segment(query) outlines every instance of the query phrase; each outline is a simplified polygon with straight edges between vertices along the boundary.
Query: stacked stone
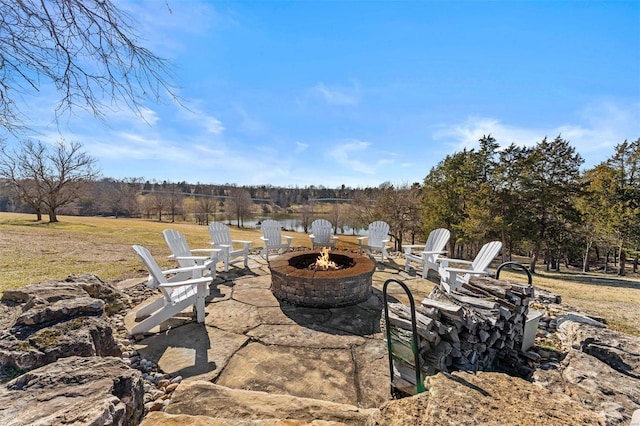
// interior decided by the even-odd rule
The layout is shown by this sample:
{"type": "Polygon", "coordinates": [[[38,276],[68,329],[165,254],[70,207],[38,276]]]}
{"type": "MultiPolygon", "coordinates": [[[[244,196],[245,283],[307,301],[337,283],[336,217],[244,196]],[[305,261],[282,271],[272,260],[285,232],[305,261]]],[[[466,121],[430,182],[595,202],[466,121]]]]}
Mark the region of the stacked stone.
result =
{"type": "MultiPolygon", "coordinates": [[[[497,359],[518,363],[529,303],[533,297],[533,287],[489,278],[473,278],[458,291],[446,295],[436,288],[416,309],[418,347],[423,375],[433,375],[436,371],[469,370],[475,371],[491,369],[497,359]]],[[[411,315],[407,306],[400,304],[389,304],[392,348],[394,358],[394,388],[402,390],[415,388],[415,372],[413,352],[411,348],[411,315]]]]}

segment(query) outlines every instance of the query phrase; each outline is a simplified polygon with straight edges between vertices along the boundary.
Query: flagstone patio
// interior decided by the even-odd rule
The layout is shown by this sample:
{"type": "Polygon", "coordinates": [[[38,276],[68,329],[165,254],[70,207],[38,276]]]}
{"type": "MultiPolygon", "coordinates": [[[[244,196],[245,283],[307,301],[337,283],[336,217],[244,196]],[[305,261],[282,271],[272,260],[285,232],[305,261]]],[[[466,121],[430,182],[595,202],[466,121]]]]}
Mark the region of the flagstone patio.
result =
{"type": "MultiPolygon", "coordinates": [[[[151,330],[135,347],[141,356],[156,363],[164,373],[182,376],[184,381],[203,380],[233,389],[259,391],[315,399],[367,408],[377,407],[390,398],[390,390],[387,351],[380,328],[380,319],[383,312],[382,289],[386,279],[399,279],[409,286],[417,303],[428,295],[435,283],[404,273],[403,259],[392,259],[377,264],[373,279],[373,293],[368,300],[353,306],[326,309],[299,307],[279,302],[270,291],[271,279],[267,262],[258,256],[250,256],[248,269],[232,268],[228,273],[220,272],[210,287],[204,324],[196,324],[188,311],[183,317],[176,317],[151,330]]],[[[398,285],[389,285],[390,301],[408,302],[403,290],[398,285]]],[[[134,325],[135,309],[124,318],[128,330],[134,325]]]]}

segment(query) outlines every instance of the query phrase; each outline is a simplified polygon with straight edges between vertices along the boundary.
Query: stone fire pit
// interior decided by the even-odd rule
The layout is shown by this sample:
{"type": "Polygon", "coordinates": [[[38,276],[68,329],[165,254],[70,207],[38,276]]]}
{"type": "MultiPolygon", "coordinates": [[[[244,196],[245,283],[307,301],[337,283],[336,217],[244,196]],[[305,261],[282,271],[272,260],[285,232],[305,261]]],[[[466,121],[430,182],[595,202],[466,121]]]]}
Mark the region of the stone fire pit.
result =
{"type": "Polygon", "coordinates": [[[349,252],[331,252],[329,256],[330,260],[341,266],[340,270],[313,270],[307,268],[321,255],[317,250],[308,252],[294,252],[283,255],[269,262],[272,280],[271,292],[280,300],[300,306],[327,308],[353,305],[365,301],[370,297],[372,290],[372,276],[375,269],[375,263],[368,257],[349,252]]]}

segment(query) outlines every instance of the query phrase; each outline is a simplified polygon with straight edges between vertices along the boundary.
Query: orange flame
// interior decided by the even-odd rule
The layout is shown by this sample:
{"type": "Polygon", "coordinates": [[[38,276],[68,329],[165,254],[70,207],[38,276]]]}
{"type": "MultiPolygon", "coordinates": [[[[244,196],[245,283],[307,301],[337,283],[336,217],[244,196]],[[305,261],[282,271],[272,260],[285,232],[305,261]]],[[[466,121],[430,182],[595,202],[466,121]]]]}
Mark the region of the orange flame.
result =
{"type": "Polygon", "coordinates": [[[317,270],[321,270],[338,269],[337,264],[329,259],[329,247],[325,247],[321,249],[321,254],[317,259],[315,263],[315,267],[317,270]]]}

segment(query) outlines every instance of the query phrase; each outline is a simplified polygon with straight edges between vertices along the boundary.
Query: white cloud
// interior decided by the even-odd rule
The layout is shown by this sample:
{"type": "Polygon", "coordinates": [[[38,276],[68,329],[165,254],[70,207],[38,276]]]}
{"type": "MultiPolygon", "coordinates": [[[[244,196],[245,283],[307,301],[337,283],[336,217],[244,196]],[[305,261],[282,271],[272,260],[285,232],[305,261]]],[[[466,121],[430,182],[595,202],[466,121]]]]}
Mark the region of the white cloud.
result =
{"type": "Polygon", "coordinates": [[[585,166],[591,166],[610,157],[613,153],[613,147],[626,139],[634,140],[640,137],[640,102],[624,105],[620,103],[609,102],[591,103],[578,113],[576,122],[570,122],[552,126],[522,127],[504,123],[495,118],[485,117],[469,117],[464,122],[441,126],[433,135],[434,140],[448,142],[455,151],[477,147],[479,139],[486,135],[491,134],[502,147],[514,143],[518,145],[532,146],[541,141],[544,137],[553,138],[559,135],[570,143],[585,160],[585,166]]]}
{"type": "Polygon", "coordinates": [[[218,136],[222,134],[225,130],[225,127],[221,121],[216,117],[205,112],[198,108],[198,105],[202,102],[194,100],[190,100],[187,109],[180,107],[177,110],[177,115],[180,119],[194,123],[201,128],[205,130],[208,134],[218,136]]]}
{"type": "Polygon", "coordinates": [[[225,129],[221,121],[213,117],[208,116],[203,118],[203,124],[209,133],[216,135],[222,134],[225,129]]]}
{"type": "Polygon", "coordinates": [[[296,145],[295,152],[297,153],[301,153],[305,151],[309,148],[309,144],[307,144],[300,142],[295,142],[295,147],[296,145]]]}
{"type": "Polygon", "coordinates": [[[314,87],[314,91],[320,94],[325,101],[330,105],[351,106],[358,104],[358,97],[355,92],[357,92],[355,88],[349,89],[327,88],[324,84],[320,83],[314,87]]]}
{"type": "Polygon", "coordinates": [[[160,119],[157,113],[149,108],[143,108],[145,107],[141,108],[139,112],[142,119],[150,125],[155,125],[160,119]]]}
{"type": "Polygon", "coordinates": [[[164,58],[168,57],[167,52],[176,52],[188,48],[185,44],[180,42],[180,34],[191,34],[198,36],[210,31],[215,26],[229,19],[219,14],[208,2],[199,2],[194,0],[186,2],[160,2],[153,0],[135,1],[119,0],[117,6],[133,17],[137,31],[144,36],[143,44],[164,58]]]}
{"type": "Polygon", "coordinates": [[[469,149],[478,146],[478,140],[484,136],[490,134],[502,145],[507,145],[513,142],[519,145],[533,145],[544,137],[544,131],[535,129],[519,128],[515,126],[505,125],[496,119],[481,117],[469,117],[465,122],[442,127],[432,135],[435,140],[449,140],[456,151],[461,150],[465,148],[469,149]]]}
{"type": "Polygon", "coordinates": [[[266,126],[263,122],[256,118],[252,116],[247,112],[245,108],[238,104],[234,104],[234,108],[241,118],[240,124],[237,129],[249,135],[254,136],[263,136],[266,132],[266,126]]]}
{"type": "Polygon", "coordinates": [[[353,171],[371,175],[375,173],[376,169],[373,164],[365,158],[371,143],[363,141],[355,140],[351,139],[344,143],[337,146],[330,150],[329,155],[335,162],[342,166],[350,169],[353,171]]]}

